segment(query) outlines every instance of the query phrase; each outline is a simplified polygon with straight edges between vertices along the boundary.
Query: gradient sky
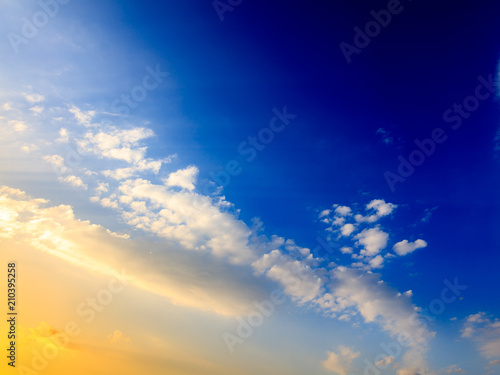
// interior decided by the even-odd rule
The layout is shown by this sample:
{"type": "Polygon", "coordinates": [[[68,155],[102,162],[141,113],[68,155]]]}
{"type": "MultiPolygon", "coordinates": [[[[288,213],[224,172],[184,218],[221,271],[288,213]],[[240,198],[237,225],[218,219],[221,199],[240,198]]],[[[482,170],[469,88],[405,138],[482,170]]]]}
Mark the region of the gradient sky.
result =
{"type": "MultiPolygon", "coordinates": [[[[192,1],[1,1],[0,6],[0,277],[5,280],[8,261],[16,261],[18,269],[18,368],[0,364],[7,374],[326,374],[357,375],[500,374],[500,312],[498,230],[500,226],[500,78],[499,3],[494,1],[441,3],[426,1],[297,2],[248,0],[192,1]]],[[[8,344],[2,333],[2,349],[8,344]]]]}

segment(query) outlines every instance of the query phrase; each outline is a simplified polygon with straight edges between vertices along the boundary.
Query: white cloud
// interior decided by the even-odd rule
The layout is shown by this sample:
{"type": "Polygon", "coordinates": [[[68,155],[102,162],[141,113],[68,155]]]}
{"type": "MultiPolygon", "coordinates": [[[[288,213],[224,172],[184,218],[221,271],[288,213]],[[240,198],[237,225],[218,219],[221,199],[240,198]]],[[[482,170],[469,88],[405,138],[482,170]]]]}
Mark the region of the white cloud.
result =
{"type": "Polygon", "coordinates": [[[223,208],[227,206],[222,198],[216,203],[211,198],[187,190],[175,191],[164,185],[156,185],[144,179],[122,181],[117,191],[119,201],[128,202],[135,201],[144,202],[148,208],[147,212],[137,212],[131,205],[122,204],[121,208],[123,217],[129,224],[138,228],[181,243],[185,248],[205,252],[209,252],[218,257],[226,257],[230,260],[237,263],[249,263],[255,259],[255,255],[248,242],[251,231],[242,221],[238,220],[231,214],[223,211],[223,208]]]}
{"type": "Polygon", "coordinates": [[[31,103],[37,103],[45,101],[45,97],[43,95],[39,94],[27,94],[25,93],[23,94],[26,100],[31,103]]]}
{"type": "Polygon", "coordinates": [[[475,314],[469,315],[466,319],[461,332],[461,337],[471,339],[479,345],[479,350],[482,356],[486,358],[500,357],[500,319],[493,319],[482,312],[475,314]]]}
{"type": "Polygon", "coordinates": [[[367,223],[373,223],[383,217],[388,215],[392,213],[397,206],[397,205],[391,203],[387,203],[381,199],[375,199],[366,205],[366,210],[374,210],[376,213],[366,216],[364,216],[359,214],[355,215],[355,220],[360,223],[364,222],[367,223]]]}
{"type": "Polygon", "coordinates": [[[73,105],[71,105],[69,110],[74,116],[79,124],[87,127],[92,125],[91,122],[92,118],[96,115],[96,111],[91,110],[87,111],[82,110],[73,105]]]}
{"type": "Polygon", "coordinates": [[[339,250],[344,254],[351,254],[353,253],[353,249],[350,247],[343,247],[339,250]]]}
{"type": "Polygon", "coordinates": [[[59,138],[56,139],[56,142],[65,143],[67,143],[69,140],[69,134],[67,130],[68,129],[62,128],[59,131],[59,138]]]}
{"type": "Polygon", "coordinates": [[[64,159],[61,156],[57,155],[45,155],[47,156],[43,156],[43,160],[49,163],[56,169],[61,173],[65,173],[67,170],[64,159]]]}
{"type": "Polygon", "coordinates": [[[35,115],[39,115],[44,111],[44,107],[37,105],[38,106],[31,107],[29,110],[33,112],[35,115]]]}
{"type": "Polygon", "coordinates": [[[451,365],[445,370],[447,374],[454,373],[465,373],[465,371],[461,368],[456,365],[451,365]]]}
{"type": "Polygon", "coordinates": [[[375,363],[375,367],[376,366],[380,368],[384,368],[389,365],[393,363],[395,359],[393,356],[387,356],[385,357],[379,361],[375,363]]]}
{"type": "Polygon", "coordinates": [[[319,219],[320,218],[327,216],[331,213],[331,210],[327,209],[323,210],[319,215],[319,219]]]}
{"type": "Polygon", "coordinates": [[[342,267],[334,269],[331,287],[333,297],[342,304],[344,310],[350,306],[356,309],[367,323],[376,322],[394,338],[404,337],[408,348],[402,358],[405,367],[409,369],[413,367],[419,368],[421,372],[425,372],[428,366],[425,360],[425,354],[428,349],[428,341],[435,335],[424,326],[418,323],[418,315],[415,311],[415,307],[411,303],[410,298],[397,298],[397,292],[381,282],[380,275],[373,274],[342,267]]]}
{"type": "Polygon", "coordinates": [[[401,241],[397,243],[393,246],[394,251],[400,256],[403,256],[408,254],[411,253],[417,249],[424,248],[428,245],[427,244],[425,240],[418,239],[417,240],[413,242],[409,242],[406,240],[401,241]]]}
{"type": "Polygon", "coordinates": [[[168,178],[164,181],[167,186],[175,186],[183,188],[191,191],[195,188],[194,184],[196,183],[197,176],[199,171],[197,167],[193,166],[188,167],[169,174],[168,178]]]}
{"type": "Polygon", "coordinates": [[[87,189],[87,185],[78,177],[73,175],[67,175],[69,176],[61,177],[60,176],[60,180],[71,185],[71,186],[79,188],[87,189]]]}
{"type": "Polygon", "coordinates": [[[22,121],[12,120],[13,121],[9,121],[9,124],[15,132],[19,133],[23,133],[27,128],[26,124],[22,121]]]}
{"type": "Polygon", "coordinates": [[[376,227],[375,228],[365,229],[354,237],[358,240],[356,244],[364,246],[364,249],[359,253],[365,256],[375,256],[383,249],[387,246],[388,234],[376,227]]]}
{"type": "Polygon", "coordinates": [[[334,211],[336,215],[341,216],[350,216],[351,214],[351,208],[350,208],[346,206],[342,206],[334,205],[334,207],[336,207],[334,211]]]}
{"type": "Polygon", "coordinates": [[[343,236],[348,236],[353,232],[354,232],[356,228],[355,227],[353,224],[348,223],[348,224],[343,225],[341,229],[341,232],[343,236]]]}
{"type": "Polygon", "coordinates": [[[253,263],[254,269],[259,273],[265,273],[267,277],[280,283],[283,287],[286,294],[290,295],[293,299],[302,303],[308,302],[320,296],[324,291],[323,287],[324,281],[307,263],[307,261],[299,261],[287,255],[282,254],[279,250],[274,250],[269,253],[264,255],[253,263]]]}
{"type": "Polygon", "coordinates": [[[159,244],[157,240],[150,241],[146,238],[136,241],[127,236],[114,233],[101,226],[75,218],[73,210],[69,205],[50,206],[48,201],[41,199],[32,199],[19,190],[0,185],[0,237],[2,245],[11,249],[28,248],[33,260],[37,257],[35,250],[57,257],[90,272],[121,278],[125,267],[128,282],[136,287],[167,298],[176,305],[186,306],[227,316],[240,316],[252,312],[255,308],[253,301],[268,298],[268,286],[254,277],[252,267],[233,267],[225,262],[202,254],[189,252],[177,244],[169,243],[159,244]],[[146,256],[144,248],[153,252],[146,256]]]}
{"type": "Polygon", "coordinates": [[[370,259],[368,263],[370,268],[373,269],[382,268],[382,265],[384,261],[384,259],[381,255],[377,255],[377,256],[371,259],[370,259]]]}
{"type": "Polygon", "coordinates": [[[415,367],[411,367],[413,368],[404,368],[397,370],[397,375],[423,375],[421,371],[417,368],[415,367]]]}
{"type": "Polygon", "coordinates": [[[354,352],[351,348],[343,346],[339,346],[339,354],[333,352],[327,351],[328,359],[322,362],[323,366],[327,369],[340,375],[346,375],[348,372],[352,362],[356,358],[360,356],[360,352],[354,352]]]}

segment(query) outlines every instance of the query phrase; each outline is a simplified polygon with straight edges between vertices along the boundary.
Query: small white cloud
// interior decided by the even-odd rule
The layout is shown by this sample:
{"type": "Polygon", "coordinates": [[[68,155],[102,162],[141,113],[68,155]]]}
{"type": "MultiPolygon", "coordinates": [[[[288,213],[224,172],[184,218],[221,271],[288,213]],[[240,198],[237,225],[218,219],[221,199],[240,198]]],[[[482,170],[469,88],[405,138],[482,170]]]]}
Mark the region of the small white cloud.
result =
{"type": "Polygon", "coordinates": [[[69,110],[75,117],[79,124],[86,126],[90,126],[92,118],[96,115],[96,111],[90,110],[92,111],[85,111],[81,110],[75,106],[73,105],[72,105],[69,110]]]}
{"type": "Polygon", "coordinates": [[[360,352],[355,352],[350,348],[343,346],[339,346],[339,354],[327,351],[328,359],[322,362],[323,366],[327,369],[340,375],[346,375],[348,372],[352,362],[356,358],[360,356],[360,352]]]}
{"type": "Polygon", "coordinates": [[[168,178],[164,181],[167,186],[175,186],[183,188],[192,191],[195,187],[195,185],[199,171],[196,166],[190,166],[188,167],[169,174],[168,178]]]}
{"type": "Polygon", "coordinates": [[[356,244],[364,246],[364,250],[361,250],[360,254],[366,256],[375,256],[383,249],[387,246],[388,234],[376,227],[376,228],[365,229],[354,237],[358,240],[356,244]]]}
{"type": "Polygon", "coordinates": [[[389,365],[393,363],[395,359],[393,356],[387,356],[375,363],[375,367],[376,366],[379,368],[384,369],[389,365]]]}
{"type": "Polygon", "coordinates": [[[43,112],[44,108],[44,107],[37,105],[38,106],[31,107],[30,110],[31,111],[36,115],[40,115],[43,112]]]}
{"type": "Polygon", "coordinates": [[[74,187],[80,188],[87,189],[87,187],[79,177],[71,175],[68,175],[70,176],[60,177],[60,181],[62,181],[69,184],[74,187]]]}
{"type": "Polygon", "coordinates": [[[343,247],[339,250],[344,254],[351,254],[353,253],[353,249],[350,247],[343,247]]]}
{"type": "Polygon", "coordinates": [[[57,168],[60,173],[64,173],[68,170],[67,169],[65,165],[65,161],[64,158],[59,155],[47,155],[43,157],[43,160],[49,163],[55,168],[57,168]]]}
{"type": "Polygon", "coordinates": [[[327,209],[323,210],[319,215],[319,219],[320,218],[327,216],[331,213],[331,210],[327,209]]]}
{"type": "Polygon", "coordinates": [[[377,255],[377,256],[370,260],[369,263],[368,262],[370,268],[373,269],[382,268],[382,265],[384,261],[384,259],[381,255],[377,255]]]}
{"type": "Polygon", "coordinates": [[[451,365],[445,370],[447,374],[454,373],[465,373],[465,371],[456,365],[451,365]]]}
{"type": "Polygon", "coordinates": [[[117,330],[115,331],[107,337],[109,342],[112,343],[131,343],[131,341],[130,337],[125,336],[121,331],[117,330]]]}
{"type": "Polygon", "coordinates": [[[22,133],[27,129],[27,126],[21,121],[11,120],[13,121],[9,121],[9,124],[15,132],[22,133]]]}
{"type": "Polygon", "coordinates": [[[343,225],[341,229],[341,232],[343,236],[349,236],[356,229],[354,225],[349,223],[344,225],[343,225]]]}
{"type": "Polygon", "coordinates": [[[400,256],[403,256],[408,254],[411,253],[417,249],[421,248],[425,248],[427,245],[426,241],[419,239],[413,242],[409,242],[406,240],[401,241],[397,243],[393,246],[394,251],[400,256]]]}
{"type": "Polygon", "coordinates": [[[397,375],[422,375],[422,374],[418,368],[414,367],[410,368],[404,368],[400,369],[397,371],[397,375]]]}
{"type": "Polygon", "coordinates": [[[351,215],[351,208],[350,208],[346,206],[340,206],[336,205],[335,212],[336,215],[341,216],[347,216],[351,215]]]}
{"type": "Polygon", "coordinates": [[[25,144],[25,145],[21,147],[21,150],[26,153],[31,153],[29,152],[35,151],[39,149],[37,145],[33,144],[25,144]]]}
{"type": "Polygon", "coordinates": [[[24,96],[28,102],[33,103],[37,103],[45,101],[45,97],[43,95],[37,94],[28,94],[24,93],[24,96]]]}
{"type": "Polygon", "coordinates": [[[364,216],[359,214],[355,215],[355,220],[360,223],[364,222],[369,223],[373,223],[383,217],[388,215],[392,213],[397,206],[397,205],[391,203],[387,203],[381,199],[375,199],[366,205],[366,210],[374,210],[376,213],[366,216],[364,216]]]}
{"type": "Polygon", "coordinates": [[[67,143],[69,140],[69,134],[67,130],[68,129],[62,128],[59,131],[59,138],[56,139],[56,142],[65,143],[67,143]]]}

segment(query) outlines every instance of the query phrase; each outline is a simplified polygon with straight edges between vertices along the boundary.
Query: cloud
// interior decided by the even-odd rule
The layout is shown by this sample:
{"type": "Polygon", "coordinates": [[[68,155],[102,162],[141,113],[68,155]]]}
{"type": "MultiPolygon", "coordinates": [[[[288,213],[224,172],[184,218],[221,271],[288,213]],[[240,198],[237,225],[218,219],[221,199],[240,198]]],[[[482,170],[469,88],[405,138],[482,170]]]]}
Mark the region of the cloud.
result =
{"type": "Polygon", "coordinates": [[[343,346],[339,346],[339,354],[333,352],[327,351],[328,359],[322,362],[323,366],[327,369],[340,375],[346,375],[348,372],[352,362],[356,358],[360,356],[360,352],[354,352],[351,348],[343,346]]]}
{"type": "Polygon", "coordinates": [[[196,182],[197,176],[199,171],[197,167],[193,166],[186,167],[188,168],[178,170],[178,171],[170,173],[168,177],[165,181],[166,186],[175,186],[183,188],[188,190],[192,190],[196,187],[194,185],[196,182]]]}
{"type": "Polygon", "coordinates": [[[358,240],[356,244],[361,245],[365,248],[359,253],[365,256],[375,256],[383,249],[387,246],[388,234],[381,230],[377,227],[373,228],[365,229],[354,237],[358,240]]]}
{"type": "Polygon", "coordinates": [[[87,189],[87,185],[82,181],[82,179],[76,176],[70,175],[64,177],[60,177],[60,180],[74,187],[81,188],[86,190],[87,189]]]}
{"type": "Polygon", "coordinates": [[[9,124],[15,132],[19,133],[23,133],[28,128],[24,122],[23,121],[11,120],[13,121],[9,121],[9,124]]]}
{"type": "Polygon", "coordinates": [[[350,216],[352,211],[350,210],[352,209],[346,206],[333,205],[336,207],[334,211],[336,215],[341,216],[350,216]]]}
{"type": "Polygon", "coordinates": [[[31,103],[37,103],[45,101],[45,97],[43,95],[39,94],[27,94],[25,93],[23,94],[26,100],[31,103]]]}
{"type": "Polygon", "coordinates": [[[447,374],[454,373],[465,373],[465,371],[461,368],[456,365],[451,365],[445,370],[447,374]]]}
{"type": "MultiPolygon", "coordinates": [[[[233,266],[219,259],[199,253],[194,253],[175,243],[159,243],[155,240],[133,240],[89,222],[76,219],[71,207],[66,205],[50,206],[47,200],[30,198],[25,192],[0,185],[0,235],[1,247],[13,249],[22,245],[66,261],[70,264],[88,271],[111,277],[123,278],[122,270],[126,269],[127,279],[130,284],[145,291],[165,297],[176,305],[190,307],[227,316],[239,316],[247,314],[254,310],[253,301],[265,299],[268,295],[269,283],[255,278],[252,267],[233,266]]],[[[36,259],[36,251],[31,255],[36,259]]]]}
{"type": "Polygon", "coordinates": [[[413,368],[404,368],[397,370],[397,375],[423,375],[421,371],[417,368],[415,367],[411,367],[413,368]]]}
{"type": "Polygon", "coordinates": [[[398,297],[398,293],[380,280],[380,275],[367,273],[344,267],[339,267],[333,271],[330,288],[332,296],[343,310],[354,308],[363,318],[366,323],[377,323],[394,338],[404,338],[408,345],[402,361],[407,369],[417,368],[424,373],[428,366],[424,358],[428,348],[428,342],[435,335],[424,326],[418,323],[415,307],[411,303],[409,298],[398,297]]]}
{"type": "Polygon", "coordinates": [[[119,330],[115,330],[113,333],[107,336],[108,341],[113,344],[121,343],[125,343],[127,344],[131,343],[131,338],[126,336],[119,330]]]}
{"type": "Polygon", "coordinates": [[[323,210],[319,215],[319,219],[320,218],[327,216],[331,213],[331,210],[327,209],[323,210]]]}
{"type": "Polygon", "coordinates": [[[76,140],[83,152],[91,153],[101,158],[126,162],[130,166],[113,170],[104,170],[102,173],[106,176],[118,180],[129,178],[141,172],[152,172],[157,174],[163,164],[171,162],[176,156],[172,155],[162,159],[155,160],[150,158],[146,158],[147,146],[142,146],[141,141],[154,136],[154,132],[150,129],[142,127],[137,127],[129,129],[119,129],[113,126],[106,127],[98,127],[97,131],[91,132],[87,132],[84,137],[76,140]]]}
{"type": "Polygon", "coordinates": [[[33,112],[35,115],[39,115],[44,111],[44,107],[37,105],[38,106],[31,107],[29,110],[33,112]]]}
{"type": "Polygon", "coordinates": [[[394,142],[394,138],[390,136],[390,132],[382,128],[379,128],[376,132],[377,135],[381,135],[382,140],[384,144],[391,144],[394,142]]]}
{"type": "Polygon", "coordinates": [[[50,164],[57,170],[61,173],[65,173],[68,169],[65,165],[65,161],[63,157],[59,155],[45,155],[44,157],[43,155],[43,160],[50,164]]]}
{"type": "Polygon", "coordinates": [[[341,229],[341,232],[343,236],[348,236],[353,232],[354,232],[356,228],[355,227],[353,224],[348,223],[348,224],[343,225],[341,229]]]}
{"type": "Polygon", "coordinates": [[[278,282],[283,286],[285,293],[291,296],[295,300],[301,303],[309,302],[318,297],[322,294],[324,290],[323,286],[325,281],[307,264],[307,261],[300,261],[282,253],[278,250],[274,250],[269,253],[264,255],[253,263],[254,269],[259,273],[265,273],[267,277],[278,282]]]}
{"type": "Polygon", "coordinates": [[[377,255],[377,256],[370,260],[369,263],[368,262],[370,268],[373,269],[382,268],[382,265],[384,261],[384,259],[381,255],[377,255]]]}
{"type": "Polygon", "coordinates": [[[379,220],[379,219],[392,213],[397,206],[397,205],[391,203],[387,203],[381,199],[375,199],[366,205],[366,210],[373,210],[376,212],[370,215],[364,216],[359,214],[355,215],[355,220],[359,223],[373,223],[379,220]]]}
{"type": "Polygon", "coordinates": [[[461,331],[461,337],[470,339],[474,341],[478,344],[481,355],[486,358],[500,357],[500,320],[497,318],[494,319],[483,312],[478,312],[480,313],[470,315],[466,318],[461,331]]]}
{"type": "Polygon", "coordinates": [[[351,254],[353,253],[353,249],[350,247],[343,247],[339,250],[344,254],[351,254]]]}
{"type": "Polygon", "coordinates": [[[379,361],[375,363],[375,367],[376,366],[380,368],[384,368],[389,365],[393,363],[395,359],[393,356],[387,356],[385,357],[379,361]]]}
{"type": "Polygon", "coordinates": [[[86,111],[82,110],[77,107],[73,105],[71,105],[69,110],[74,116],[80,125],[82,125],[87,127],[92,126],[91,121],[94,117],[96,115],[96,111],[92,110],[86,111]]]}
{"type": "Polygon", "coordinates": [[[69,140],[69,134],[67,130],[68,129],[62,128],[59,131],[59,138],[56,139],[56,142],[65,143],[67,143],[69,140]]]}
{"type": "Polygon", "coordinates": [[[393,246],[394,251],[400,256],[403,256],[411,253],[416,250],[421,248],[425,248],[427,245],[426,241],[419,239],[413,242],[409,242],[406,240],[401,241],[397,243],[393,246]]]}

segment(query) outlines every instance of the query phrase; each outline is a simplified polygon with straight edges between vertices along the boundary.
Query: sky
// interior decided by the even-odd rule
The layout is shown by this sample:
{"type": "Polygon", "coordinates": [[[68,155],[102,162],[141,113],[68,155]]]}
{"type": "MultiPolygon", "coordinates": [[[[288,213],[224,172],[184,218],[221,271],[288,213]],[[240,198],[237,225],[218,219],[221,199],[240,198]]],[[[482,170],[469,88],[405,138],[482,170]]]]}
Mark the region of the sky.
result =
{"type": "Polygon", "coordinates": [[[500,223],[500,30],[498,2],[364,1],[310,2],[230,0],[161,2],[48,0],[28,1],[0,0],[0,274],[7,312],[8,270],[15,263],[15,338],[9,338],[11,314],[2,316],[2,350],[15,356],[1,359],[2,374],[258,374],[380,375],[500,374],[500,257],[497,234],[500,223]]]}

